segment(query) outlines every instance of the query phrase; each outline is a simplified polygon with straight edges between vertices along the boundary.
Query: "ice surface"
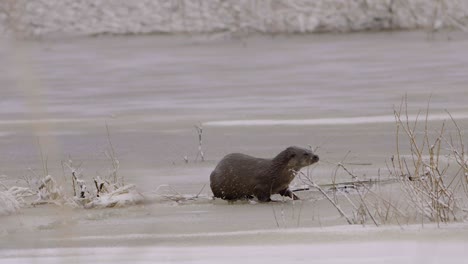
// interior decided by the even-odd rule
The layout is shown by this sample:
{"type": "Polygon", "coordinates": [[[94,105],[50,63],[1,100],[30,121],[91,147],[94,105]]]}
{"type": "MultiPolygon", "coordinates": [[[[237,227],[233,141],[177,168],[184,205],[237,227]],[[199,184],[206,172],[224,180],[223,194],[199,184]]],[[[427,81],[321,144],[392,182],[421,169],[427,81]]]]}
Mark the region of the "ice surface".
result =
{"type": "MultiPolygon", "coordinates": [[[[203,197],[209,197],[209,174],[224,155],[231,152],[240,152],[269,159],[289,145],[318,146],[321,161],[310,169],[318,183],[330,183],[336,163],[351,151],[345,162],[364,165],[349,165],[354,173],[375,177],[386,174],[386,164],[395,151],[395,130],[392,107],[399,104],[402,97],[407,94],[411,116],[426,108],[429,95],[433,94],[430,107],[435,118],[446,109],[460,117],[459,124],[466,136],[467,119],[462,117],[468,111],[466,90],[468,57],[463,54],[468,42],[466,36],[458,32],[436,34],[431,41],[424,32],[387,32],[371,34],[260,36],[238,40],[211,41],[180,37],[138,36],[59,39],[28,42],[0,43],[0,51],[7,66],[0,73],[0,98],[7,98],[11,104],[25,106],[0,113],[0,173],[10,175],[9,186],[13,186],[32,170],[40,174],[43,170],[38,141],[48,165],[48,174],[53,175],[69,198],[72,194],[69,172],[62,172],[61,161],[71,156],[83,167],[83,178],[92,190],[94,175],[105,175],[111,163],[101,154],[108,146],[105,124],[107,122],[126,184],[134,183],[145,196],[163,184],[169,184],[185,199],[200,192],[203,197]],[[293,123],[279,126],[208,126],[210,121],[277,120],[293,123]],[[204,123],[203,149],[207,158],[206,162],[195,162],[199,142],[193,125],[204,123]],[[312,120],[316,125],[293,125],[298,120],[312,120]],[[368,116],[380,119],[366,123],[368,116]]],[[[283,263],[297,260],[336,261],[333,257],[344,252],[340,260],[352,262],[353,257],[365,263],[374,246],[380,257],[373,262],[389,259],[401,251],[403,262],[426,261],[427,251],[450,255],[456,258],[461,254],[457,249],[465,244],[468,227],[450,223],[453,229],[428,227],[427,221],[418,225],[420,229],[407,228],[406,221],[379,232],[368,226],[353,226],[349,231],[326,228],[346,223],[326,200],[315,200],[307,193],[301,193],[303,201],[287,201],[267,204],[229,203],[222,200],[179,203],[154,199],[126,207],[87,209],[47,204],[23,208],[18,214],[4,215],[0,220],[0,262],[35,262],[60,262],[90,262],[101,255],[103,262],[129,262],[141,256],[141,261],[154,263],[158,253],[164,261],[187,262],[192,257],[204,262],[219,261],[224,253],[231,259],[243,252],[257,262],[274,257],[283,263]],[[349,252],[365,247],[369,255],[349,252]],[[240,249],[230,255],[228,246],[240,249]],[[262,246],[274,254],[264,253],[262,246]]],[[[396,203],[402,204],[402,198],[391,184],[379,187],[396,203]]],[[[437,118],[430,121],[430,128],[439,128],[442,122],[437,118]]],[[[349,175],[339,174],[336,181],[350,181],[349,175]]],[[[447,129],[456,137],[453,127],[446,121],[447,129]]],[[[407,219],[413,224],[421,219],[407,219]]]]}
{"type": "Polygon", "coordinates": [[[40,263],[86,263],[90,262],[107,263],[222,263],[238,263],[241,259],[243,263],[310,263],[311,259],[315,263],[398,263],[462,263],[466,257],[465,249],[468,245],[464,238],[466,223],[437,226],[436,224],[373,227],[351,226],[338,226],[319,228],[300,228],[221,232],[210,232],[179,234],[130,234],[124,235],[60,237],[53,239],[45,238],[44,242],[50,244],[57,240],[62,246],[73,240],[81,240],[84,245],[94,245],[96,241],[104,241],[104,245],[117,244],[121,241],[154,241],[158,246],[147,244],[136,247],[117,246],[113,247],[61,247],[33,249],[0,250],[1,263],[25,263],[29,262],[40,263]],[[177,239],[177,243],[171,246],[163,244],[170,239],[177,239]],[[314,238],[311,242],[303,243],[305,237],[314,238]],[[457,237],[453,235],[461,230],[463,234],[457,237]],[[229,246],[218,243],[232,243],[238,241],[229,246]],[[441,241],[440,236],[445,236],[441,241]]]}
{"type": "Polygon", "coordinates": [[[232,247],[220,246],[158,247],[114,247],[37,249],[27,250],[0,251],[0,257],[3,264],[24,263],[110,263],[201,263],[205,264],[220,263],[310,263],[336,264],[340,263],[357,264],[370,263],[368,264],[399,263],[423,264],[432,263],[463,263],[466,259],[466,249],[468,243],[462,242],[439,241],[434,242],[396,241],[375,241],[373,242],[346,242],[290,245],[236,246],[232,247]]]}

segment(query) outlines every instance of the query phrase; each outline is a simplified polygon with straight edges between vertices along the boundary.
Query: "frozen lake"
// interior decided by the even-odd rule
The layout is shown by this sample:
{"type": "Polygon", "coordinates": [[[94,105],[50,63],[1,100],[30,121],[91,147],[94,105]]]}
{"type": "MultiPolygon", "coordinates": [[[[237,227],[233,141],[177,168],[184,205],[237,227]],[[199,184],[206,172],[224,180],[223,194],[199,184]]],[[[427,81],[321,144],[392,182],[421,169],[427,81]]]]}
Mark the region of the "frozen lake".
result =
{"type": "Polygon", "coordinates": [[[432,93],[431,111],[443,120],[445,108],[462,120],[467,118],[467,83],[468,58],[465,54],[466,36],[451,33],[449,41],[443,33],[430,42],[424,32],[364,34],[262,37],[239,40],[208,40],[203,37],[107,37],[1,43],[0,55],[5,66],[0,73],[0,118],[0,144],[3,150],[0,157],[2,173],[15,177],[21,176],[20,169],[37,166],[38,156],[37,136],[48,157],[49,168],[55,174],[59,161],[71,155],[74,159],[84,161],[92,174],[96,171],[94,163],[107,143],[105,129],[107,122],[124,169],[152,170],[178,163],[186,156],[192,159],[196,155],[198,142],[193,125],[205,123],[204,145],[207,159],[215,161],[228,152],[240,151],[258,155],[271,156],[286,146],[294,144],[320,146],[330,152],[330,158],[352,151],[366,161],[378,155],[381,162],[392,154],[394,141],[388,135],[393,133],[393,109],[407,93],[412,114],[425,107],[432,93]],[[258,120],[276,120],[272,125],[289,120],[282,127],[226,127],[209,125],[224,122],[259,123],[258,120]],[[292,126],[298,120],[306,123],[302,127],[292,126]]]}
{"type": "MultiPolygon", "coordinates": [[[[111,163],[103,153],[108,146],[106,122],[120,163],[119,175],[127,182],[136,184],[142,193],[151,196],[158,186],[167,183],[181,193],[197,194],[209,181],[209,175],[219,159],[231,152],[241,152],[261,157],[272,157],[289,145],[319,147],[320,163],[313,167],[313,174],[319,183],[329,183],[335,165],[349,152],[346,162],[365,165],[349,165],[354,171],[373,179],[395,152],[395,125],[393,121],[393,108],[399,106],[402,97],[407,94],[411,119],[426,107],[431,95],[429,124],[437,127],[448,117],[444,111],[449,110],[463,129],[468,128],[468,53],[468,37],[459,33],[439,34],[429,41],[424,32],[362,33],[340,35],[280,36],[274,37],[262,36],[231,40],[195,37],[138,36],[55,39],[22,42],[4,41],[0,43],[0,141],[0,175],[9,176],[2,182],[11,186],[24,176],[42,172],[40,151],[47,161],[47,172],[68,187],[69,171],[63,172],[61,162],[70,158],[82,165],[86,179],[105,174],[111,163]],[[194,125],[203,124],[203,148],[207,161],[194,163],[199,141],[194,125]]],[[[0,217],[0,249],[21,249],[99,246],[198,246],[241,244],[251,237],[231,236],[229,232],[284,229],[340,225],[347,224],[326,201],[285,203],[271,205],[243,203],[230,205],[223,201],[206,202],[181,205],[154,202],[122,209],[87,210],[48,206],[22,209],[20,214],[0,217]],[[221,233],[213,239],[197,235],[211,232],[221,233]],[[191,235],[188,239],[173,238],[178,235],[191,235]]],[[[466,234],[467,228],[462,224],[458,229],[430,231],[429,238],[447,237],[459,242],[458,233],[466,234]]],[[[275,234],[259,236],[250,244],[258,246],[283,236],[275,234]]],[[[302,243],[321,242],[314,231],[300,235],[302,243]]],[[[22,253],[1,252],[0,257],[12,256],[18,258],[36,256],[34,251],[22,253]]],[[[330,235],[325,238],[332,242],[341,240],[341,235],[330,235]]],[[[355,239],[362,242],[381,239],[376,236],[355,239]]],[[[383,237],[395,240],[395,233],[388,232],[383,237]]],[[[337,175],[341,181],[350,180],[347,174],[337,175]]],[[[294,243],[295,237],[287,236],[286,244],[294,243]]],[[[88,254],[84,249],[71,254],[88,254]]],[[[412,235],[405,235],[405,241],[412,241],[412,235]]],[[[208,185],[202,193],[210,196],[208,185]]],[[[414,256],[406,251],[402,258],[414,256]]],[[[449,251],[449,244],[441,247],[449,251]]]]}

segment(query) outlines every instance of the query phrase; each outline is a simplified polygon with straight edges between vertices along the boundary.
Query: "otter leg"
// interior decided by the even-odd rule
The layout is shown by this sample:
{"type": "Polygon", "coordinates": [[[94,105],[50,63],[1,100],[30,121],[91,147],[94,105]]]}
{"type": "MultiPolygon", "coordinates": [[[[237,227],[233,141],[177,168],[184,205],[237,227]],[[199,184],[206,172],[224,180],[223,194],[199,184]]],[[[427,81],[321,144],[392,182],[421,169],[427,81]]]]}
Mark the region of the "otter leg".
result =
{"type": "Polygon", "coordinates": [[[269,202],[271,201],[270,196],[270,192],[268,191],[269,189],[267,185],[256,185],[254,189],[254,194],[260,202],[269,202]]]}
{"type": "Polygon", "coordinates": [[[294,200],[300,200],[300,198],[296,195],[288,188],[279,192],[280,195],[289,197],[293,199],[294,200]]]}

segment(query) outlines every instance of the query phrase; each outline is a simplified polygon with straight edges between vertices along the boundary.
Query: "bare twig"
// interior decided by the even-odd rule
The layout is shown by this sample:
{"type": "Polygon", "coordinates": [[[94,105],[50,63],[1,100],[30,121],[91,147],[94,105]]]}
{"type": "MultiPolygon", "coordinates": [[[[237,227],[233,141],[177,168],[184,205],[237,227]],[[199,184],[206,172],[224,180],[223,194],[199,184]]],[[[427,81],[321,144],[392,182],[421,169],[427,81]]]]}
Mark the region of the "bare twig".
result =
{"type": "Polygon", "coordinates": [[[195,160],[196,162],[200,156],[202,162],[205,160],[204,153],[202,149],[203,140],[202,142],[203,128],[201,124],[199,125],[195,125],[195,128],[197,132],[198,136],[198,150],[195,160]]]}
{"type": "Polygon", "coordinates": [[[340,207],[324,190],[312,180],[312,178],[306,175],[302,172],[300,172],[301,174],[302,175],[310,181],[310,185],[320,191],[332,204],[338,211],[340,214],[340,215],[344,217],[348,223],[348,224],[352,225],[353,223],[350,219],[344,212],[340,207]]]}

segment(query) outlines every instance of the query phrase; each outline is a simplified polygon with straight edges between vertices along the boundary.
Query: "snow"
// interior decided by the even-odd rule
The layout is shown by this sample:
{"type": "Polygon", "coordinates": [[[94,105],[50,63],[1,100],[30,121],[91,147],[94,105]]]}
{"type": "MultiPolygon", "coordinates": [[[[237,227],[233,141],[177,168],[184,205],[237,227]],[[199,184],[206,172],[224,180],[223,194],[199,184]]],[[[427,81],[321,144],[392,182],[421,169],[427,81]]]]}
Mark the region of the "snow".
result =
{"type": "Polygon", "coordinates": [[[8,190],[6,191],[0,191],[0,216],[3,215],[8,215],[16,212],[20,209],[20,205],[18,201],[14,195],[8,190]]]}
{"type": "Polygon", "coordinates": [[[28,188],[15,186],[10,188],[6,188],[8,187],[0,181],[0,187],[5,189],[2,191],[0,191],[0,216],[5,215],[9,215],[18,212],[24,203],[24,198],[35,194],[28,188]]]}
{"type": "Polygon", "coordinates": [[[416,0],[395,1],[385,0],[366,1],[354,0],[345,1],[339,0],[323,0],[309,1],[305,0],[283,1],[259,0],[228,1],[216,0],[207,1],[191,0],[142,0],[128,1],[104,0],[100,1],[90,0],[18,0],[16,1],[0,1],[0,33],[13,31],[21,35],[31,36],[54,35],[88,35],[109,33],[114,34],[169,33],[215,33],[219,32],[242,33],[254,32],[273,33],[347,32],[369,30],[404,29],[429,28],[433,29],[452,28],[468,31],[468,20],[466,14],[468,7],[468,2],[463,0],[444,0],[438,1],[416,0]]]}
{"type": "Polygon", "coordinates": [[[145,197],[137,191],[137,187],[133,184],[129,184],[118,187],[115,190],[102,192],[97,196],[89,196],[89,192],[86,191],[86,186],[82,180],[77,180],[78,185],[82,186],[89,197],[68,197],[63,191],[63,187],[57,183],[50,174],[38,180],[36,191],[26,187],[14,186],[4,191],[0,191],[0,215],[8,215],[19,211],[22,206],[27,205],[34,205],[51,204],[64,205],[72,207],[91,208],[122,207],[138,204],[144,201],[145,197]],[[33,202],[23,199],[32,196],[38,197],[33,202]]]}
{"type": "Polygon", "coordinates": [[[208,232],[177,234],[130,234],[102,236],[81,236],[50,238],[43,238],[46,243],[57,241],[64,245],[71,241],[83,241],[82,245],[94,245],[96,241],[104,240],[104,245],[118,244],[118,241],[144,241],[150,237],[158,246],[145,243],[137,247],[118,246],[118,247],[89,246],[79,247],[28,249],[0,250],[1,263],[136,263],[236,263],[240,262],[249,263],[371,263],[464,263],[468,243],[463,236],[452,236],[459,230],[466,230],[466,223],[454,223],[438,227],[434,224],[394,226],[364,227],[356,225],[304,228],[238,231],[228,232],[208,232]],[[314,242],[305,243],[300,240],[301,236],[315,237],[314,242]],[[170,238],[177,238],[178,243],[171,245],[163,244],[170,238]],[[248,241],[243,243],[225,243],[228,241],[248,241]],[[220,238],[220,244],[209,239],[220,238]],[[248,237],[248,240],[235,240],[241,237],[248,237]],[[203,242],[200,238],[210,238],[203,242]],[[289,239],[299,237],[299,241],[289,239]]]}
{"type": "MultiPolygon", "coordinates": [[[[419,237],[420,227],[409,228],[404,225],[403,229],[407,232],[399,232],[400,226],[392,226],[389,231],[386,226],[379,227],[392,233],[383,235],[374,241],[368,241],[367,234],[375,232],[375,228],[371,227],[352,226],[347,229],[338,228],[277,230],[250,230],[253,228],[265,228],[265,222],[276,228],[272,214],[270,205],[229,205],[225,203],[190,204],[185,206],[173,206],[156,203],[131,208],[103,210],[64,210],[55,206],[36,208],[25,208],[19,217],[15,215],[1,219],[2,226],[0,231],[1,241],[16,250],[9,251],[0,249],[0,263],[98,263],[171,262],[182,263],[191,262],[208,263],[251,262],[262,263],[267,262],[298,263],[302,262],[327,263],[458,263],[464,263],[467,254],[464,250],[467,246],[465,241],[466,237],[454,239],[443,231],[435,233],[435,239],[431,237],[419,237]],[[331,242],[325,238],[329,233],[348,233],[352,237],[360,236],[360,241],[349,242],[349,238],[340,240],[335,239],[331,242]],[[77,248],[74,243],[66,244],[61,241],[75,240],[84,242],[88,248],[77,248]],[[213,245],[203,245],[198,238],[218,238],[213,245]],[[50,246],[50,249],[23,249],[29,246],[38,247],[43,238],[48,240],[41,246],[50,246]],[[105,248],[104,246],[117,244],[116,240],[129,241],[123,247],[105,248]],[[238,238],[245,237],[234,247],[228,247],[230,240],[225,238],[238,238]],[[314,242],[306,244],[298,239],[302,234],[308,238],[313,237],[314,242]],[[51,240],[58,237],[60,246],[68,248],[53,248],[51,240]],[[232,222],[241,214],[244,221],[237,225],[224,223],[232,222]],[[393,241],[394,236],[406,236],[403,240],[393,241]],[[93,247],[93,242],[98,240],[103,241],[97,247],[93,247]],[[273,241],[264,236],[275,234],[273,241]],[[4,227],[7,220],[14,223],[4,227]],[[47,230],[41,229],[41,226],[51,227],[47,230]],[[240,243],[247,240],[248,246],[240,243]],[[204,210],[209,213],[197,213],[204,210]],[[258,221],[264,221],[260,227],[258,221]],[[65,223],[60,227],[56,223],[65,223]],[[290,242],[284,242],[286,236],[290,242]],[[146,241],[148,237],[155,240],[146,241]],[[182,245],[174,246],[175,242],[182,245]],[[72,220],[68,221],[70,213],[72,220]],[[188,244],[187,239],[193,243],[188,244]],[[153,244],[162,245],[157,247],[153,244]],[[169,240],[174,237],[178,239],[169,240]],[[410,240],[414,238],[419,241],[410,240]],[[72,230],[77,232],[67,232],[72,230]]],[[[367,44],[376,40],[372,37],[366,35],[361,42],[354,43],[357,48],[342,39],[334,42],[341,43],[332,55],[338,54],[338,63],[333,60],[333,65],[344,63],[344,53],[371,54],[367,56],[361,56],[359,62],[366,62],[357,68],[368,69],[366,77],[362,82],[351,82],[352,86],[346,86],[349,79],[354,76],[354,72],[343,79],[327,77],[326,82],[332,84],[323,89],[336,92],[337,96],[326,99],[326,104],[337,103],[333,106],[339,105],[340,100],[333,100],[342,98],[354,102],[351,106],[346,104],[346,114],[360,118],[362,112],[356,110],[359,106],[372,115],[377,116],[382,112],[391,113],[391,106],[381,106],[386,102],[398,103],[401,95],[407,90],[414,95],[425,94],[414,100],[426,106],[426,93],[435,86],[440,89],[438,98],[441,108],[459,109],[466,110],[466,96],[464,84],[466,68],[460,66],[467,65],[465,56],[459,56],[459,52],[466,43],[453,41],[436,44],[429,42],[426,46],[423,38],[413,46],[404,49],[395,42],[403,43],[406,41],[397,35],[385,36],[384,41],[374,45],[374,49],[369,49],[367,44]],[[392,47],[401,53],[393,54],[388,56],[398,57],[398,63],[389,63],[389,67],[382,70],[394,73],[395,77],[381,79],[371,71],[376,55],[392,47]],[[365,100],[349,100],[349,95],[345,92],[351,89],[365,100]],[[373,81],[378,79],[389,86],[379,86],[373,81]],[[417,65],[424,65],[424,70],[418,70],[417,65]],[[365,89],[373,89],[374,93],[367,93],[365,89]],[[399,67],[404,64],[414,67],[399,67]],[[424,87],[419,90],[414,87],[418,86],[424,87]],[[396,96],[396,101],[390,94],[396,96]],[[377,111],[377,107],[384,110],[377,111]]],[[[211,95],[219,96],[220,101],[225,100],[223,96],[214,92],[219,88],[211,84],[212,88],[200,91],[200,96],[187,99],[187,103],[192,108],[183,112],[193,112],[192,118],[169,125],[162,123],[163,117],[170,119],[175,117],[164,113],[158,117],[159,112],[145,110],[156,116],[148,127],[141,122],[131,127],[133,133],[122,133],[119,143],[123,152],[129,153],[126,158],[134,156],[136,160],[143,160],[147,158],[151,161],[151,165],[144,165],[144,162],[128,162],[124,164],[133,175],[124,174],[129,179],[139,182],[139,187],[153,188],[163,183],[170,183],[183,193],[196,193],[207,180],[209,173],[214,165],[213,160],[222,157],[223,152],[243,150],[266,156],[270,155],[273,151],[282,147],[285,134],[289,141],[291,130],[287,127],[281,127],[264,134],[260,134],[256,131],[236,128],[230,128],[213,132],[209,131],[206,149],[210,150],[210,160],[204,165],[193,163],[164,168],[160,165],[178,159],[182,163],[182,157],[188,153],[188,158],[193,158],[188,146],[192,143],[196,143],[193,133],[192,125],[199,121],[200,113],[195,106],[206,104],[201,98],[211,95]],[[180,136],[176,133],[162,134],[154,128],[160,127],[169,131],[175,131],[188,125],[188,129],[180,136]],[[171,153],[156,150],[169,149],[171,153]],[[261,135],[251,140],[244,139],[252,139],[253,135],[261,135]],[[179,150],[174,146],[182,146],[179,150]],[[150,152],[143,152],[148,148],[150,152]],[[176,142],[181,144],[173,146],[176,142]]],[[[109,43],[118,42],[116,38],[97,38],[96,43],[88,47],[89,51],[84,51],[80,43],[71,43],[69,50],[53,49],[44,53],[42,57],[53,59],[56,63],[45,61],[44,65],[48,65],[51,71],[57,71],[61,67],[69,68],[70,75],[66,75],[62,78],[70,82],[60,85],[50,78],[46,81],[55,84],[50,86],[52,101],[63,107],[71,105],[73,111],[85,108],[91,111],[96,111],[102,103],[101,97],[91,101],[98,103],[87,105],[89,95],[81,100],[77,94],[83,86],[73,86],[74,83],[79,83],[83,76],[89,76],[91,84],[109,86],[109,100],[112,104],[122,108],[115,108],[114,112],[134,118],[133,113],[124,103],[129,100],[128,96],[122,96],[122,91],[127,91],[129,87],[141,87],[153,81],[153,79],[136,75],[127,82],[118,82],[112,85],[107,85],[106,80],[101,79],[99,69],[106,68],[104,62],[109,63],[116,60],[128,61],[142,66],[134,68],[129,72],[127,67],[119,71],[114,69],[106,76],[123,76],[126,71],[130,74],[143,73],[147,76],[151,76],[151,71],[145,72],[148,68],[152,70],[159,68],[165,68],[166,65],[155,64],[149,67],[143,67],[147,61],[132,61],[125,57],[119,57],[122,53],[135,58],[135,52],[116,52],[112,55],[107,55],[96,59],[94,63],[88,65],[83,63],[90,61],[85,52],[104,54],[107,49],[111,50],[109,43]],[[57,95],[64,87],[71,87],[64,99],[57,95]],[[64,56],[64,52],[70,52],[81,59],[74,59],[64,56]],[[82,75],[76,75],[76,68],[84,71],[82,75]]],[[[149,57],[158,59],[160,54],[166,53],[183,54],[195,54],[206,57],[202,61],[210,63],[193,63],[193,69],[186,70],[191,74],[201,74],[198,68],[218,78],[223,82],[232,82],[236,87],[234,94],[239,98],[243,98],[250,94],[253,84],[260,79],[268,79],[269,83],[262,83],[272,91],[267,96],[284,99],[273,91],[278,90],[284,90],[285,83],[292,83],[296,76],[292,75],[282,83],[284,76],[260,67],[256,70],[249,69],[245,70],[250,60],[235,60],[236,56],[247,58],[256,53],[260,53],[264,50],[271,50],[271,53],[261,54],[266,58],[275,58],[272,65],[283,65],[282,57],[275,57],[275,54],[284,54],[267,45],[272,41],[268,40],[263,41],[253,50],[243,56],[229,50],[225,51],[212,46],[208,47],[197,46],[195,50],[181,50],[176,47],[174,51],[164,49],[156,48],[149,44],[139,49],[132,48],[133,43],[121,50],[138,50],[141,57],[146,57],[149,52],[157,55],[149,57]],[[227,64],[231,64],[244,71],[233,71],[231,76],[240,76],[245,83],[229,78],[210,68],[203,68],[205,64],[213,64],[216,68],[225,69],[217,65],[219,61],[227,64]],[[216,56],[205,56],[207,49],[213,50],[213,54],[229,54],[228,59],[221,60],[216,56]],[[263,77],[272,75],[272,79],[263,77]]],[[[314,131],[313,138],[306,136],[308,130],[299,130],[295,138],[296,142],[303,142],[321,143],[326,138],[333,138],[332,142],[325,146],[324,152],[329,160],[340,160],[343,155],[343,148],[351,149],[360,156],[360,161],[370,162],[375,164],[391,151],[394,143],[393,140],[374,140],[376,139],[389,139],[384,133],[386,128],[380,128],[376,132],[380,137],[376,137],[371,133],[365,133],[366,126],[355,132],[331,134],[335,129],[326,127],[323,131],[314,131]],[[380,144],[388,141],[388,145],[380,144]],[[346,145],[350,142],[355,145],[346,145]]],[[[67,133],[75,129],[77,132],[88,133],[84,140],[74,141],[75,138],[56,138],[57,143],[71,141],[72,148],[68,149],[63,145],[64,152],[77,153],[87,157],[92,154],[95,149],[93,144],[106,137],[101,134],[92,134],[89,127],[84,125],[75,127],[59,126],[61,130],[56,130],[50,125],[51,132],[57,131],[67,133]]],[[[26,153],[38,153],[18,144],[18,140],[27,141],[20,137],[12,137],[2,141],[4,163],[19,171],[29,164],[25,161],[29,157],[26,153]],[[8,158],[9,154],[18,150],[18,154],[13,162],[8,158]]],[[[301,225],[310,226],[316,225],[316,220],[305,221],[314,217],[324,222],[337,217],[337,212],[327,213],[325,209],[317,207],[318,216],[312,209],[313,203],[309,207],[304,205],[301,225]]],[[[286,55],[293,58],[311,60],[317,57],[318,52],[330,57],[330,52],[325,52],[323,47],[330,46],[331,42],[325,42],[318,47],[314,46],[301,56],[295,51],[304,49],[291,45],[286,55]],[[317,53],[312,53],[311,49],[316,49],[317,53]]],[[[145,90],[135,89],[134,95],[137,102],[140,97],[159,104],[158,98],[165,98],[180,91],[176,91],[165,94],[158,89],[149,88],[145,90]]],[[[228,120],[230,110],[220,109],[210,105],[212,113],[205,118],[208,120],[228,120]],[[211,114],[215,112],[220,115],[211,114]]],[[[307,70],[309,66],[292,70],[307,73],[300,77],[304,83],[311,83],[314,79],[318,79],[323,72],[311,73],[307,70]]],[[[4,120],[5,129],[11,130],[13,135],[23,132],[21,127],[17,129],[11,129],[10,123],[15,125],[28,124],[29,120],[21,120],[18,124],[10,120],[4,120]]],[[[177,76],[172,80],[167,81],[169,86],[177,84],[180,77],[187,73],[173,71],[166,75],[177,76]]],[[[362,120],[342,117],[340,112],[327,123],[334,123],[344,119],[350,123],[362,120]]],[[[449,224],[455,228],[451,233],[466,234],[466,229],[455,224],[449,224]]],[[[251,118],[264,118],[258,109],[248,110],[251,118]]],[[[67,118],[57,119],[41,119],[38,123],[53,121],[57,123],[66,122],[67,118]]],[[[329,173],[320,173],[316,170],[316,176],[320,179],[329,180],[329,173]]],[[[38,33],[51,32],[52,24],[43,27],[38,33]]],[[[301,98],[301,93],[287,102],[283,102],[282,107],[301,98]]],[[[317,112],[317,116],[324,116],[323,114],[334,110],[332,107],[317,112]]],[[[184,83],[183,88],[195,88],[199,83],[184,83]]],[[[300,110],[300,116],[311,116],[311,111],[300,110]]],[[[349,59],[349,64],[345,64],[342,68],[349,68],[357,62],[349,59]]],[[[171,65],[190,64],[191,63],[169,61],[171,65]]],[[[295,226],[296,220],[291,217],[288,226],[295,226]]],[[[394,122],[394,117],[390,115],[385,117],[388,122],[394,122]]],[[[120,43],[131,43],[130,38],[123,38],[120,43]]],[[[307,98],[300,103],[306,106],[311,103],[307,98]]],[[[3,97],[9,97],[8,90],[2,90],[3,97]]],[[[108,197],[105,193],[106,200],[113,204],[115,200],[108,199],[116,196],[108,197]]],[[[364,35],[355,36],[349,35],[345,38],[360,38],[364,35]]],[[[329,67],[330,73],[335,73],[335,67],[329,67]]],[[[121,198],[130,198],[123,191],[121,198]]],[[[74,30],[68,26],[64,25],[64,30],[74,30]]],[[[240,119],[246,116],[238,114],[235,118],[240,119]]],[[[102,129],[103,122],[98,122],[98,127],[102,129]]],[[[291,64],[299,65],[298,61],[292,61],[291,64]]],[[[285,204],[286,209],[295,207],[285,204]]],[[[45,2],[38,0],[33,5],[45,2]]],[[[272,108],[266,108],[264,112],[269,112],[272,108]]],[[[292,43],[298,43],[292,36],[292,43]]],[[[307,47],[312,42],[307,39],[307,47]]],[[[323,119],[310,119],[316,122],[323,119]]],[[[361,76],[361,72],[357,72],[356,76],[361,76]]],[[[82,1],[75,1],[79,6],[82,1]]],[[[190,61],[193,56],[186,56],[190,61]]],[[[318,99],[325,101],[325,96],[318,99]]],[[[192,144],[195,146],[192,150],[196,151],[196,144],[192,144]]],[[[207,85],[211,85],[208,77],[207,85]]],[[[247,107],[240,103],[239,107],[247,107]]],[[[290,216],[286,210],[286,217],[290,216]]],[[[212,240],[205,239],[205,243],[212,240]]],[[[83,27],[85,34],[87,29],[83,27]]],[[[275,104],[273,108],[279,107],[275,104]]],[[[284,66],[279,69],[284,70],[284,66]]],[[[300,206],[296,204],[296,209],[300,206]]],[[[56,173],[52,175],[61,175],[56,173]]]]}
{"type": "Polygon", "coordinates": [[[383,263],[463,263],[466,258],[466,247],[468,243],[464,242],[460,243],[443,241],[433,242],[399,241],[385,241],[381,242],[347,242],[272,246],[273,245],[253,246],[235,246],[231,247],[223,246],[159,247],[107,247],[85,248],[62,248],[46,249],[12,250],[0,251],[0,258],[3,264],[25,263],[121,263],[237,263],[302,263],[322,263],[326,264],[345,263],[370,263],[374,264],[383,263]]]}
{"type": "Polygon", "coordinates": [[[443,232],[450,232],[458,230],[463,230],[467,228],[467,223],[452,223],[448,225],[440,225],[438,227],[436,223],[427,223],[423,226],[418,224],[400,226],[394,225],[381,226],[377,227],[373,226],[351,225],[343,225],[324,227],[276,229],[264,229],[221,232],[207,232],[191,233],[169,234],[136,234],[138,233],[124,234],[101,235],[66,237],[43,239],[47,241],[82,241],[90,243],[94,241],[116,241],[121,240],[126,241],[148,239],[154,239],[162,241],[166,239],[212,238],[224,238],[224,239],[236,237],[252,237],[269,236],[273,235],[278,237],[287,235],[300,236],[306,236],[335,235],[339,236],[343,235],[355,237],[356,239],[364,234],[382,234],[385,232],[391,232],[395,234],[401,233],[408,234],[415,234],[416,238],[418,233],[443,232]]]}
{"type": "MultiPolygon", "coordinates": [[[[209,126],[227,127],[232,126],[271,126],[276,125],[299,126],[328,125],[344,125],[361,124],[384,123],[395,123],[395,116],[391,115],[382,115],[380,116],[371,116],[349,117],[323,118],[313,119],[303,119],[299,120],[291,119],[283,120],[279,119],[273,120],[262,119],[256,120],[234,120],[212,121],[206,122],[202,125],[209,126]]],[[[427,119],[430,121],[438,121],[449,120],[450,116],[447,114],[430,114],[427,119]]],[[[468,113],[454,113],[452,115],[455,120],[461,120],[468,119],[468,113]]],[[[425,115],[408,115],[408,121],[413,122],[417,119],[421,121],[425,119],[425,115]]]]}
{"type": "Polygon", "coordinates": [[[121,187],[109,193],[103,193],[100,197],[96,197],[90,202],[85,205],[85,208],[95,208],[116,207],[121,207],[138,204],[144,201],[144,197],[136,189],[136,185],[130,184],[121,187]]]}

